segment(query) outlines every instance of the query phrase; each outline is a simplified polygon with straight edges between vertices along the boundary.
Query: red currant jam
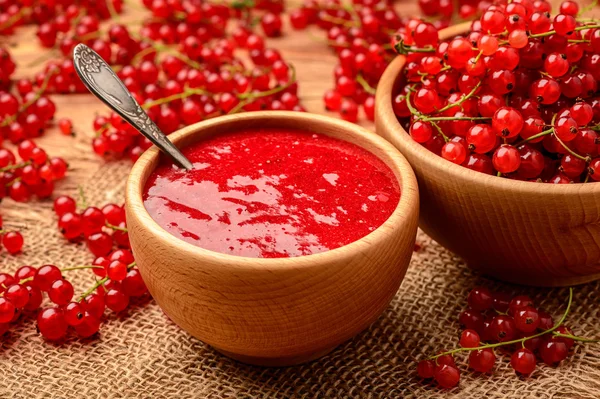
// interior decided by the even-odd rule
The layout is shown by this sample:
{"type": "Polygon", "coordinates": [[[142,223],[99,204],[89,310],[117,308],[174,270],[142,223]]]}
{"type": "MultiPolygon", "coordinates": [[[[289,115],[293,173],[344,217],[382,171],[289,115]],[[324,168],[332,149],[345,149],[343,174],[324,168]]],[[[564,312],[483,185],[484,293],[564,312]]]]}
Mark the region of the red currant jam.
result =
{"type": "Polygon", "coordinates": [[[165,162],[154,171],[146,184],[144,195],[145,207],[156,222],[170,233],[187,242],[209,250],[240,256],[269,258],[302,256],[334,249],[357,240],[379,227],[392,213],[399,201],[400,189],[392,171],[377,157],[356,145],[322,135],[292,130],[261,129],[227,134],[200,142],[182,151],[194,165],[193,171],[185,171],[165,162]]]}

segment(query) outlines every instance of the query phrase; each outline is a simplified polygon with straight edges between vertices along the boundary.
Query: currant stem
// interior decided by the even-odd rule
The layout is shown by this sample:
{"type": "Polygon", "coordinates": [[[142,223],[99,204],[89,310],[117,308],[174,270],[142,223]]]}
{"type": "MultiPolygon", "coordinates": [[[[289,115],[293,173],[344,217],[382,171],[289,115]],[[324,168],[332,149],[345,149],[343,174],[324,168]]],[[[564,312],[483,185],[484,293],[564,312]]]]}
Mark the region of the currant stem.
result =
{"type": "Polygon", "coordinates": [[[54,75],[58,74],[58,69],[51,69],[46,75],[43,82],[39,89],[31,99],[20,107],[16,114],[6,119],[0,123],[0,127],[4,127],[9,125],[16,120],[18,115],[25,111],[26,109],[32,105],[44,94],[46,90],[50,80],[54,75]]]}
{"type": "Polygon", "coordinates": [[[444,352],[434,356],[433,356],[428,359],[434,360],[440,357],[445,355],[449,355],[460,352],[467,351],[472,351],[511,345],[516,344],[522,343],[528,340],[542,336],[553,332],[561,326],[564,322],[568,314],[569,314],[572,303],[573,297],[573,289],[571,286],[569,289],[569,297],[566,309],[560,320],[551,328],[531,336],[509,341],[492,344],[488,344],[477,347],[471,348],[465,348],[461,347],[450,351],[444,352]]]}
{"type": "Polygon", "coordinates": [[[521,141],[514,146],[517,147],[530,141],[550,134],[554,132],[554,130],[555,129],[551,128],[550,129],[543,131],[539,133],[521,141]]]}
{"type": "Polygon", "coordinates": [[[361,85],[366,92],[373,95],[376,94],[376,89],[369,85],[369,84],[364,78],[362,75],[363,74],[358,74],[356,78],[357,82],[361,85]]]}
{"type": "Polygon", "coordinates": [[[129,229],[121,227],[113,225],[107,222],[106,223],[106,227],[107,227],[114,230],[121,231],[127,233],[129,229]]]}
{"type": "Polygon", "coordinates": [[[466,100],[472,97],[479,88],[483,82],[479,81],[476,85],[467,95],[463,95],[460,100],[454,103],[447,104],[446,106],[437,111],[437,113],[441,113],[444,112],[453,107],[462,105],[466,100]]]}
{"type": "Polygon", "coordinates": [[[554,337],[558,337],[571,339],[575,341],[592,343],[596,343],[600,342],[600,339],[593,339],[582,337],[576,336],[569,334],[565,334],[554,332],[553,335],[554,337]]]}
{"type": "Polygon", "coordinates": [[[30,160],[25,162],[23,162],[16,164],[9,165],[0,169],[0,173],[3,172],[21,168],[31,164],[30,160]]]}
{"type": "Polygon", "coordinates": [[[243,109],[243,107],[257,99],[263,97],[272,95],[280,92],[286,89],[296,82],[296,72],[294,66],[290,64],[291,74],[290,80],[285,84],[283,86],[279,86],[272,89],[256,93],[244,93],[237,95],[238,99],[242,100],[233,108],[227,114],[233,114],[238,112],[243,109]]]}
{"type": "Polygon", "coordinates": [[[80,204],[80,208],[87,209],[88,207],[87,199],[83,188],[81,185],[78,185],[78,191],[80,204]]]}
{"type": "MultiPolygon", "coordinates": [[[[550,31],[542,33],[529,35],[529,38],[537,38],[550,36],[557,33],[554,29],[550,31]]],[[[574,31],[578,31],[590,29],[595,29],[600,28],[600,24],[596,24],[594,25],[584,25],[574,28],[574,31]]]]}
{"type": "Polygon", "coordinates": [[[473,121],[490,120],[493,118],[489,117],[422,117],[421,120],[426,122],[437,121],[459,121],[464,120],[473,121]]]}
{"type": "Polygon", "coordinates": [[[143,109],[147,109],[174,101],[187,98],[193,95],[197,95],[212,94],[204,90],[200,89],[189,88],[180,93],[175,94],[163,98],[148,102],[144,103],[142,106],[143,109]]]}
{"type": "Polygon", "coordinates": [[[404,40],[400,40],[394,47],[397,53],[399,54],[406,55],[410,53],[427,53],[436,52],[435,48],[434,48],[430,46],[421,48],[410,46],[408,46],[404,44],[404,40]]]}
{"type": "MultiPolygon", "coordinates": [[[[81,302],[83,300],[90,294],[93,292],[99,287],[109,280],[108,276],[103,278],[99,280],[97,280],[93,286],[82,294],[79,298],[77,302],[81,302]]],[[[127,266],[128,270],[136,266],[136,262],[134,262],[127,266]]]]}
{"type": "Polygon", "coordinates": [[[558,142],[572,155],[577,158],[586,162],[587,163],[591,162],[591,158],[589,157],[585,157],[578,154],[568,147],[558,136],[557,134],[554,135],[558,142]]]}

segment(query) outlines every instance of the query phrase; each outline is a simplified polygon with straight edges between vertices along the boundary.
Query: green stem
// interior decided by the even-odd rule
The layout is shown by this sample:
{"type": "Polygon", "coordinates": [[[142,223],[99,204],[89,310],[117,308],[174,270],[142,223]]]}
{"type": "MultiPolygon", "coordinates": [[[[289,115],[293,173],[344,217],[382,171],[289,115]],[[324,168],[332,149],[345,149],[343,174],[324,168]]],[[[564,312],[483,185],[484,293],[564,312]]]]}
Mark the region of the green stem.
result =
{"type": "Polygon", "coordinates": [[[421,48],[410,46],[405,45],[404,41],[402,40],[401,40],[394,46],[397,53],[399,54],[406,55],[410,53],[431,53],[436,51],[435,47],[429,46],[421,48]]]}
{"type": "Polygon", "coordinates": [[[430,123],[438,132],[443,138],[446,143],[450,141],[449,137],[444,134],[442,130],[437,123],[433,122],[430,122],[430,123]]]}
{"type": "Polygon", "coordinates": [[[238,99],[242,100],[232,109],[227,114],[234,114],[238,112],[243,109],[243,107],[257,99],[263,97],[272,95],[282,91],[286,89],[296,82],[296,72],[294,66],[290,64],[289,66],[291,70],[291,76],[289,81],[285,85],[276,87],[272,89],[266,91],[255,93],[251,92],[247,93],[238,94],[238,99]]]}
{"type": "Polygon", "coordinates": [[[592,343],[596,343],[600,342],[600,339],[591,339],[583,337],[580,337],[569,334],[565,334],[554,332],[553,335],[555,337],[566,338],[571,339],[575,341],[592,343]]]}
{"type": "Polygon", "coordinates": [[[25,162],[23,162],[16,164],[9,165],[2,168],[0,168],[0,173],[7,171],[8,171],[21,168],[31,164],[30,160],[25,162]]]}
{"type": "Polygon", "coordinates": [[[61,272],[72,271],[76,270],[95,269],[105,269],[101,266],[93,265],[83,265],[81,266],[77,266],[66,268],[61,269],[61,272]]]}
{"type": "MultiPolygon", "coordinates": [[[[598,0],[595,0],[589,4],[585,7],[581,9],[577,15],[578,16],[584,15],[585,14],[590,11],[598,4],[598,0]]],[[[582,22],[582,20],[578,19],[577,18],[578,22],[582,22]]]]}
{"type": "MultiPolygon", "coordinates": [[[[109,280],[108,276],[103,278],[99,280],[97,280],[93,286],[82,294],[80,296],[78,300],[78,302],[80,302],[86,298],[87,296],[93,292],[99,287],[109,280]]],[[[132,262],[127,268],[128,270],[136,266],[136,262],[132,262]]]]}
{"type": "Polygon", "coordinates": [[[88,207],[87,199],[83,188],[81,185],[78,185],[78,191],[80,203],[80,208],[87,209],[88,207]]]}
{"type": "Polygon", "coordinates": [[[571,149],[559,138],[557,134],[554,135],[554,136],[557,140],[563,147],[568,152],[575,157],[588,163],[592,160],[591,159],[590,157],[584,157],[578,154],[571,149]]]}
{"type": "Polygon", "coordinates": [[[211,93],[201,89],[186,89],[185,91],[152,101],[143,104],[142,107],[143,109],[147,109],[174,101],[187,98],[193,95],[210,95],[211,93]]]}
{"type": "Polygon", "coordinates": [[[9,125],[17,119],[18,115],[23,112],[37,101],[45,92],[49,83],[51,78],[58,73],[58,69],[54,68],[47,73],[42,84],[39,89],[31,99],[27,102],[22,105],[16,114],[6,119],[0,123],[0,127],[4,127],[9,125]]]}
{"type": "Polygon", "coordinates": [[[442,113],[453,107],[462,105],[466,100],[472,97],[479,88],[483,82],[479,81],[476,85],[467,95],[463,95],[460,100],[454,103],[447,104],[446,106],[441,109],[436,112],[438,113],[442,113]]]}
{"type": "Polygon", "coordinates": [[[127,233],[129,229],[121,227],[113,225],[107,222],[106,223],[106,227],[107,227],[114,230],[121,231],[127,233]]]}
{"type": "Polygon", "coordinates": [[[543,131],[539,133],[521,141],[515,145],[515,147],[519,147],[519,146],[528,142],[536,139],[550,134],[554,132],[554,130],[555,129],[551,128],[550,129],[543,131]]]}
{"type": "Polygon", "coordinates": [[[356,78],[357,82],[361,85],[366,92],[373,95],[376,94],[376,89],[370,86],[368,82],[366,81],[362,75],[363,74],[358,74],[356,78]]]}
{"type": "Polygon", "coordinates": [[[429,122],[434,121],[459,121],[463,120],[474,121],[491,120],[493,118],[489,117],[424,117],[420,119],[423,121],[429,122]]]}
{"type": "Polygon", "coordinates": [[[505,346],[522,343],[525,341],[545,335],[553,332],[561,326],[564,322],[568,314],[569,314],[572,303],[573,297],[573,289],[571,286],[569,289],[569,297],[566,310],[560,320],[551,328],[531,336],[509,341],[492,344],[488,344],[473,348],[459,348],[449,351],[433,356],[428,359],[435,360],[441,356],[454,354],[459,352],[480,350],[505,346]]]}
{"type": "MultiPolygon", "coordinates": [[[[533,34],[529,35],[529,38],[537,38],[550,36],[557,33],[554,29],[550,31],[537,34],[533,34]]],[[[575,28],[574,31],[578,31],[590,29],[595,29],[600,28],[600,24],[596,24],[594,25],[583,25],[575,28]]]]}

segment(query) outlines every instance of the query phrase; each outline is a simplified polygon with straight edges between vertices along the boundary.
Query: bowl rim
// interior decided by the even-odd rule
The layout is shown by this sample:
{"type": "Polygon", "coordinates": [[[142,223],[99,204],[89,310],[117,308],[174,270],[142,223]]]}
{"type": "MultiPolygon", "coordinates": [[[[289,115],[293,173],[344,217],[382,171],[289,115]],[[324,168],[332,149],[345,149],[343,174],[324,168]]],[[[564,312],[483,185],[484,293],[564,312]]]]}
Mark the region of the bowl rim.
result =
{"type": "MultiPolygon", "coordinates": [[[[392,105],[393,95],[393,89],[399,75],[405,66],[407,58],[403,55],[399,55],[389,64],[381,78],[377,88],[376,99],[376,123],[377,127],[383,126],[393,133],[389,140],[404,154],[406,150],[419,161],[427,169],[432,172],[450,176],[457,179],[468,179],[487,188],[530,194],[581,195],[600,195],[600,182],[561,184],[541,183],[508,179],[475,171],[444,159],[440,156],[434,155],[423,146],[413,140],[395,116],[392,105]]],[[[472,25],[469,21],[443,29],[439,33],[440,40],[445,40],[455,36],[467,33],[472,25]]]]}
{"type": "MultiPolygon", "coordinates": [[[[160,154],[160,150],[154,146],[145,151],[132,167],[126,186],[126,206],[139,220],[152,235],[164,241],[177,250],[198,258],[210,258],[215,262],[226,265],[230,268],[266,268],[278,268],[292,266],[296,269],[321,265],[342,257],[348,258],[356,254],[367,252],[369,248],[388,239],[388,234],[383,230],[409,227],[411,218],[418,218],[418,190],[416,178],[407,160],[394,146],[374,133],[358,125],[326,116],[303,112],[281,111],[257,111],[217,117],[187,126],[168,136],[176,144],[186,137],[196,134],[202,134],[203,130],[221,125],[232,124],[248,121],[279,119],[298,122],[299,130],[311,131],[302,127],[302,123],[311,121],[323,125],[328,125],[361,137],[380,150],[389,158],[389,162],[374,154],[391,169],[399,185],[401,195],[398,204],[390,216],[375,230],[357,240],[343,246],[319,253],[287,258],[260,258],[232,255],[205,249],[182,240],[171,234],[162,227],[150,216],[143,203],[142,194],[147,179],[141,178],[160,154]]],[[[340,140],[344,139],[333,137],[340,140]]]]}

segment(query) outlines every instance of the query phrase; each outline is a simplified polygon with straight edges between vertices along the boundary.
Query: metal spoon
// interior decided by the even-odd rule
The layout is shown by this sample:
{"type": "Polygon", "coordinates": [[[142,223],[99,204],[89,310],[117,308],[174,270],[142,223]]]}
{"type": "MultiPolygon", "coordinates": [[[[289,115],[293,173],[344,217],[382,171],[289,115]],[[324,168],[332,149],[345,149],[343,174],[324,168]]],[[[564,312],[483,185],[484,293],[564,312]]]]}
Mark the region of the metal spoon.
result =
{"type": "Polygon", "coordinates": [[[93,50],[84,44],[79,44],[74,48],[73,55],[74,67],[82,81],[92,94],[98,98],[146,137],[162,151],[174,160],[180,166],[188,170],[193,168],[192,164],[154,123],[137,102],[108,64],[93,50]]]}

